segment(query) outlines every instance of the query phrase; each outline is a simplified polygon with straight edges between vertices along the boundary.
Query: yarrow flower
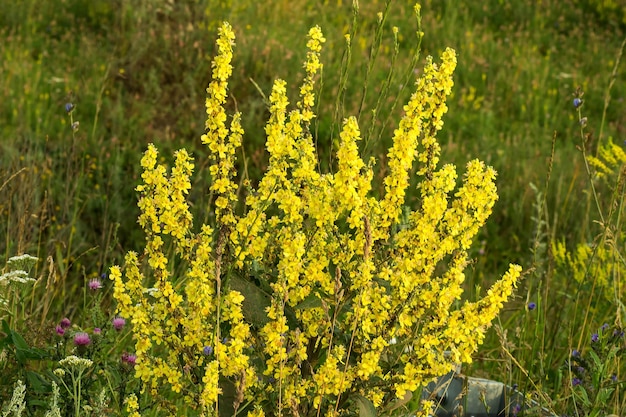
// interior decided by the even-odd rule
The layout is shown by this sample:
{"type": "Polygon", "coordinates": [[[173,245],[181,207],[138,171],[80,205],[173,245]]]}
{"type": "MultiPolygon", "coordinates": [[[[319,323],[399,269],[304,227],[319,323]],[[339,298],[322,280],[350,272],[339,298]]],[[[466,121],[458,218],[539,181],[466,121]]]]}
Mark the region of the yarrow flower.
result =
{"type": "Polygon", "coordinates": [[[117,316],[119,317],[115,317],[112,321],[112,324],[115,330],[119,331],[124,327],[126,322],[124,318],[117,316]]]}
{"type": "Polygon", "coordinates": [[[91,340],[88,334],[84,332],[80,332],[75,334],[74,339],[74,344],[78,346],[86,346],[90,344],[91,340]]]}

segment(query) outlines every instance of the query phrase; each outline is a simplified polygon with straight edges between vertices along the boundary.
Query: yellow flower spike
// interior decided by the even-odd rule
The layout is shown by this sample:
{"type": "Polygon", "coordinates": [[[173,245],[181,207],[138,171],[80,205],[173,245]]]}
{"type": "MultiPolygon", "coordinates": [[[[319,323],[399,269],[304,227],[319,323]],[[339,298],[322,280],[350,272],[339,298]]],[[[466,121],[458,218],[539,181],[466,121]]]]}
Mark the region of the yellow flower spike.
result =
{"type": "Polygon", "coordinates": [[[296,105],[301,112],[303,122],[307,125],[315,116],[312,110],[315,102],[315,98],[313,90],[314,86],[314,77],[323,67],[319,59],[320,53],[322,48],[322,44],[326,41],[319,26],[316,26],[310,29],[308,36],[307,49],[308,47],[307,57],[304,66],[306,73],[306,77],[303,84],[300,89],[300,100],[296,105]]]}
{"type": "Polygon", "coordinates": [[[341,140],[339,148],[337,152],[338,168],[337,172],[334,177],[334,185],[335,199],[338,204],[337,210],[341,213],[346,212],[350,213],[349,223],[352,228],[358,228],[363,223],[364,207],[366,196],[370,189],[371,180],[372,174],[370,169],[365,175],[361,172],[366,167],[360,156],[358,150],[357,142],[361,139],[358,125],[355,117],[350,117],[344,121],[344,125],[340,136],[341,140]]]}
{"type": "Polygon", "coordinates": [[[215,192],[216,198],[215,212],[218,223],[225,225],[231,225],[235,223],[232,207],[237,200],[236,195],[237,185],[233,180],[235,172],[235,151],[241,144],[241,139],[243,132],[240,122],[240,115],[236,113],[231,122],[230,129],[226,127],[227,116],[224,107],[227,97],[228,79],[232,73],[231,61],[235,36],[230,25],[226,22],[220,27],[217,44],[218,52],[212,63],[213,73],[212,71],[213,80],[207,89],[206,107],[207,117],[205,125],[207,131],[201,138],[202,142],[207,146],[210,152],[211,165],[209,169],[213,177],[213,183],[210,189],[215,192]]]}
{"type": "Polygon", "coordinates": [[[390,172],[384,180],[385,188],[385,198],[380,202],[383,215],[380,226],[381,234],[377,238],[386,238],[387,234],[383,231],[397,221],[404,203],[406,190],[408,186],[408,174],[415,158],[420,137],[423,150],[419,154],[418,160],[426,165],[418,173],[423,175],[434,170],[439,158],[440,148],[433,135],[442,127],[441,118],[446,111],[445,98],[450,94],[453,83],[452,76],[456,63],[454,51],[448,48],[442,55],[443,62],[440,68],[436,66],[428,56],[423,75],[416,81],[416,90],[409,102],[404,108],[405,114],[402,118],[398,128],[394,131],[393,144],[388,154],[388,163],[390,172]]]}

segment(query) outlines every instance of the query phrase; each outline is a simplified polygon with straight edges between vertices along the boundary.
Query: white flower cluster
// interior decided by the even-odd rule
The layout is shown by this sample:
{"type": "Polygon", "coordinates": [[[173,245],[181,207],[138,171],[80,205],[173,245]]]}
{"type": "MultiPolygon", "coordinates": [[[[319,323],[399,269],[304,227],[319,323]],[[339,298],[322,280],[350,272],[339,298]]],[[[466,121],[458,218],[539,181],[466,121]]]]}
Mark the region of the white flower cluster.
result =
{"type": "Polygon", "coordinates": [[[11,284],[11,283],[24,284],[36,281],[36,280],[28,276],[27,272],[23,270],[14,270],[0,275],[0,285],[5,286],[11,284]]]}
{"type": "Polygon", "coordinates": [[[39,259],[27,254],[11,257],[7,262],[6,267],[9,271],[0,275],[0,286],[6,286],[12,283],[23,284],[31,283],[36,281],[36,279],[29,277],[29,272],[39,259]]]}
{"type": "Polygon", "coordinates": [[[25,270],[29,271],[35,265],[39,258],[26,254],[22,254],[24,255],[20,255],[12,257],[7,261],[7,267],[12,270],[25,270]]]}
{"type": "MultiPolygon", "coordinates": [[[[4,271],[8,271],[1,274],[0,277],[0,288],[12,286],[17,287],[28,284],[34,283],[37,280],[29,276],[29,273],[32,268],[37,262],[39,258],[26,254],[25,254],[9,258],[4,271]]],[[[4,291],[0,291],[0,310],[6,309],[8,305],[7,294],[3,294],[4,291]]]]}
{"type": "Polygon", "coordinates": [[[12,397],[8,405],[3,407],[1,417],[8,417],[11,413],[15,416],[21,416],[24,412],[26,408],[25,397],[26,391],[26,387],[22,381],[18,380],[14,389],[12,397]]]}
{"type": "Polygon", "coordinates": [[[59,361],[59,365],[69,370],[77,370],[81,372],[89,368],[93,365],[93,361],[89,359],[79,357],[74,355],[71,355],[59,361]]]}

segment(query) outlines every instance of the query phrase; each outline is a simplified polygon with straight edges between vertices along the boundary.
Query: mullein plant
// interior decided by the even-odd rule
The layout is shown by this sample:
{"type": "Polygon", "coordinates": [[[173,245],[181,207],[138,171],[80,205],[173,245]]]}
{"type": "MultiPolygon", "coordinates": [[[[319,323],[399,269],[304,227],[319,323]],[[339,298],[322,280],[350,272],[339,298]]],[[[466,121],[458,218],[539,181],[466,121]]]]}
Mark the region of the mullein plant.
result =
{"type": "Polygon", "coordinates": [[[143,395],[130,394],[125,405],[129,415],[138,416],[151,404],[172,411],[184,401],[190,413],[202,415],[338,415],[344,412],[429,415],[434,403],[410,398],[427,383],[452,370],[457,363],[470,362],[485,333],[516,285],[522,269],[514,264],[477,302],[460,302],[469,246],[490,214],[497,197],[494,170],[477,160],[469,162],[459,186],[454,165],[439,166],[440,147],[435,137],[442,126],[456,62],[455,50],[445,49],[438,64],[429,56],[397,128],[387,155],[388,171],[380,199],[372,193],[375,160],[363,161],[359,155],[360,129],[355,116],[344,119],[333,172],[319,172],[311,125],[315,117],[314,81],[322,68],[320,54],[325,40],[319,27],[313,27],[308,34],[305,76],[297,103],[289,110],[285,81],[275,80],[269,99],[269,119],[265,127],[270,166],[256,186],[237,179],[236,154],[244,136],[240,112],[229,116],[225,110],[235,34],[226,22],[220,28],[206,104],[206,132],[201,138],[209,151],[214,223],[194,227],[187,196],[191,187],[192,159],[184,149],[177,151],[171,173],[159,160],[157,148],[151,144],[141,159],[143,184],[138,185],[140,214],[139,222],[147,238],[143,256],[131,251],[126,255],[124,268],[113,266],[110,273],[119,315],[130,321],[136,350],[135,376],[142,381],[143,395]],[[413,167],[422,181],[418,186],[420,205],[410,212],[403,209],[413,167]]]}

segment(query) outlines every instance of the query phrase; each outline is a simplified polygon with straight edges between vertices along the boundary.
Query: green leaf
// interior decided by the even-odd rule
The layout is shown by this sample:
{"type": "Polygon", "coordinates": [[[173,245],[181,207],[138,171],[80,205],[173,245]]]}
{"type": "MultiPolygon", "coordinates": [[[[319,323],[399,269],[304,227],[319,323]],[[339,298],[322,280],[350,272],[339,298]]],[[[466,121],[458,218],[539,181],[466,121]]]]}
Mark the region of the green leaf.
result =
{"type": "Polygon", "coordinates": [[[11,331],[12,341],[13,339],[13,344],[15,345],[16,349],[25,351],[29,349],[29,346],[20,334],[14,331],[11,331]]]}
{"type": "Polygon", "coordinates": [[[242,303],[242,311],[245,319],[255,326],[262,327],[269,322],[269,318],[267,317],[266,308],[270,306],[270,296],[255,284],[247,280],[236,275],[233,275],[230,279],[230,288],[239,292],[244,296],[244,300],[242,303]]]}
{"type": "Polygon", "coordinates": [[[11,330],[9,325],[7,321],[6,320],[2,320],[2,327],[3,331],[7,336],[10,334],[11,330]]]}
{"type": "Polygon", "coordinates": [[[26,378],[28,382],[29,387],[34,391],[38,393],[46,393],[50,392],[50,384],[42,376],[35,372],[31,371],[26,371],[26,378]]]}
{"type": "Polygon", "coordinates": [[[307,309],[311,308],[322,307],[322,302],[320,298],[315,294],[311,293],[303,300],[295,306],[293,308],[297,310],[307,309]]]}
{"type": "Polygon", "coordinates": [[[590,407],[592,404],[588,397],[588,395],[585,389],[581,386],[578,386],[579,389],[575,389],[574,391],[576,395],[582,402],[585,407],[590,407]]]}
{"type": "Polygon", "coordinates": [[[6,320],[3,320],[2,323],[3,332],[7,335],[1,339],[0,340],[0,350],[5,349],[3,348],[7,347],[12,344],[11,330],[6,320]]]}
{"type": "Polygon", "coordinates": [[[372,402],[367,398],[360,395],[355,395],[355,402],[357,403],[359,410],[359,417],[376,417],[377,413],[375,408],[372,402]]]}
{"type": "Polygon", "coordinates": [[[599,391],[596,400],[596,404],[608,404],[608,401],[614,391],[614,388],[604,388],[600,390],[599,391]]]}
{"type": "Polygon", "coordinates": [[[403,407],[410,403],[413,398],[413,394],[409,391],[407,391],[404,396],[403,398],[394,400],[390,404],[385,407],[385,413],[389,413],[401,407],[403,407]]]}
{"type": "Polygon", "coordinates": [[[16,357],[22,365],[26,360],[31,359],[39,360],[45,358],[47,355],[44,350],[29,346],[24,339],[20,334],[14,331],[10,331],[11,341],[15,347],[15,351],[16,357]]]}
{"type": "Polygon", "coordinates": [[[589,351],[589,356],[591,357],[595,369],[600,369],[602,366],[602,362],[601,360],[596,353],[592,350],[589,351]]]}

